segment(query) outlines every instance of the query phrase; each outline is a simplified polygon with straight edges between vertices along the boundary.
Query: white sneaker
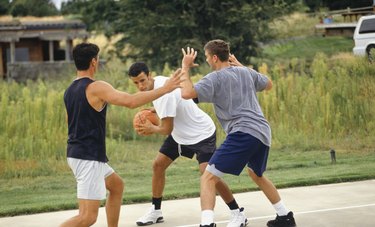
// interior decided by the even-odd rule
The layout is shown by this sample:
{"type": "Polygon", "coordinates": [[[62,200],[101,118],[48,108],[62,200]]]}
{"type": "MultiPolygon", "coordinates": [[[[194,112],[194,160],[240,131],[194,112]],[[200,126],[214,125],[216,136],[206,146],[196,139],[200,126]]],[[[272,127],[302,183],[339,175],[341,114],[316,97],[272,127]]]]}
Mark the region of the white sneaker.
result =
{"type": "Polygon", "coordinates": [[[243,212],[244,208],[239,208],[241,209],[231,210],[231,217],[229,222],[227,226],[228,227],[245,227],[248,223],[247,224],[247,219],[243,212]]]}
{"type": "Polygon", "coordinates": [[[142,226],[151,225],[156,223],[160,223],[164,221],[163,218],[161,210],[155,210],[154,206],[152,206],[148,212],[136,221],[136,223],[138,226],[142,226]]]}

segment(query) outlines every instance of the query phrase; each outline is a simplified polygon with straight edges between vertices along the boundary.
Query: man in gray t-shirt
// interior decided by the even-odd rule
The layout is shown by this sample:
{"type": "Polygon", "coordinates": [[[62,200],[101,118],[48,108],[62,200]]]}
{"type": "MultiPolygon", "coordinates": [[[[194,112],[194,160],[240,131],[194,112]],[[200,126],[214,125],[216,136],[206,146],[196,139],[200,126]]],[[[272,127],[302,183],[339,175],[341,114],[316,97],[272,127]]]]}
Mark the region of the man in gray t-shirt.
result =
{"type": "Polygon", "coordinates": [[[224,130],[228,134],[239,131],[252,135],[260,140],[265,145],[270,146],[271,142],[271,131],[268,122],[264,117],[260,106],[258,102],[256,92],[264,90],[270,81],[267,77],[251,69],[244,67],[225,67],[225,68],[211,72],[199,81],[194,87],[197,93],[199,102],[207,102],[214,103],[215,113],[224,130]]]}
{"type": "MultiPolygon", "coordinates": [[[[182,48],[183,54],[182,67],[183,72],[182,97],[186,99],[194,98],[201,102],[213,103],[218,120],[227,134],[226,139],[213,155],[201,179],[201,204],[202,212],[201,227],[215,227],[213,213],[215,202],[215,185],[221,178],[225,174],[239,175],[246,165],[248,173],[252,180],[256,183],[273,205],[277,214],[277,219],[268,221],[267,226],[272,227],[282,227],[296,226],[293,214],[283,203],[277,190],[271,181],[262,174],[266,168],[268,154],[271,143],[271,131],[268,123],[263,114],[257,98],[256,92],[272,89],[272,82],[267,77],[251,69],[242,66],[233,55],[230,55],[229,44],[221,40],[212,40],[207,43],[204,48],[207,62],[213,71],[200,80],[197,84],[193,85],[189,76],[189,69],[198,65],[194,63],[197,53],[194,49],[188,47],[186,51],[182,48]]],[[[240,220],[237,226],[246,226],[246,220],[240,220]]],[[[238,213],[244,213],[241,208],[238,213]]]]}

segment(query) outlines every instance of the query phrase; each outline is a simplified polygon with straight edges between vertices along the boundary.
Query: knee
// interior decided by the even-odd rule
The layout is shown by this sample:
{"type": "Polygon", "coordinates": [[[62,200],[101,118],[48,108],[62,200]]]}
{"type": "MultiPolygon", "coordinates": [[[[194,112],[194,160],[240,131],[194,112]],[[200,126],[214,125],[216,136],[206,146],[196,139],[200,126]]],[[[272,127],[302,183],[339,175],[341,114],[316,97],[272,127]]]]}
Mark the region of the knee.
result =
{"type": "Polygon", "coordinates": [[[253,181],[258,185],[263,184],[261,183],[265,180],[264,179],[262,176],[260,177],[256,175],[255,174],[252,178],[253,181]]]}
{"type": "Polygon", "coordinates": [[[90,226],[96,223],[97,219],[97,214],[85,214],[80,217],[80,226],[90,226]]]}
{"type": "Polygon", "coordinates": [[[117,192],[122,194],[124,190],[125,184],[123,180],[121,179],[119,179],[118,186],[116,188],[117,192]]]}
{"type": "Polygon", "coordinates": [[[116,183],[116,187],[113,188],[112,191],[113,192],[117,194],[121,194],[121,196],[124,190],[125,185],[123,180],[120,177],[116,183]]]}
{"type": "Polygon", "coordinates": [[[201,163],[199,166],[200,174],[202,175],[204,172],[208,164],[207,162],[203,162],[205,163],[201,163]]]}
{"type": "Polygon", "coordinates": [[[122,194],[124,190],[124,182],[120,177],[116,176],[117,177],[112,179],[110,184],[107,184],[107,188],[110,194],[111,193],[113,195],[117,194],[122,195],[122,194]]]}
{"type": "Polygon", "coordinates": [[[215,183],[220,180],[219,178],[207,171],[206,171],[202,174],[201,178],[201,182],[209,183],[211,182],[215,183]]]}
{"type": "Polygon", "coordinates": [[[254,182],[255,183],[258,185],[262,183],[265,179],[264,176],[258,176],[250,169],[248,169],[248,173],[251,178],[254,182]]]}
{"type": "Polygon", "coordinates": [[[153,163],[153,172],[159,173],[164,172],[166,168],[163,164],[162,162],[155,160],[153,163]]]}

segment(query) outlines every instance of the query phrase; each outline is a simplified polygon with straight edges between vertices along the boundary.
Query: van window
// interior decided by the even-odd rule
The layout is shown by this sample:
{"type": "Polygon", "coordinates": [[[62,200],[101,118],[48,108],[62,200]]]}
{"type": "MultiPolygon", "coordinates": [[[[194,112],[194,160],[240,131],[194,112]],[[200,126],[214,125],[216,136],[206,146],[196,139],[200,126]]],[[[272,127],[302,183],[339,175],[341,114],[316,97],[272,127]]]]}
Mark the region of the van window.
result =
{"type": "Polygon", "coordinates": [[[375,32],[375,18],[373,19],[371,19],[363,20],[361,26],[359,30],[359,34],[371,33],[375,32]]]}

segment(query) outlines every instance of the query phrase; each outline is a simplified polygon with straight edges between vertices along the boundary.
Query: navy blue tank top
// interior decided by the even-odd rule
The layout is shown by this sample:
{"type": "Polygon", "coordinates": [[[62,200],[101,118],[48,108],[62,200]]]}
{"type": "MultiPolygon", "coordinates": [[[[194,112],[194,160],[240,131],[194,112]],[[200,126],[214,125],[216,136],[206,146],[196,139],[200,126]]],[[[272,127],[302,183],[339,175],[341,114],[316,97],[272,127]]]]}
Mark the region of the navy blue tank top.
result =
{"type": "Polygon", "coordinates": [[[86,89],[88,85],[94,81],[89,78],[83,78],[73,81],[72,83],[67,89],[64,94],[64,101],[68,116],[68,129],[67,152],[67,157],[68,157],[86,160],[93,160],[103,162],[107,162],[105,141],[106,129],[106,115],[107,105],[99,112],[94,109],[88,102],[86,95],[86,89]]]}

